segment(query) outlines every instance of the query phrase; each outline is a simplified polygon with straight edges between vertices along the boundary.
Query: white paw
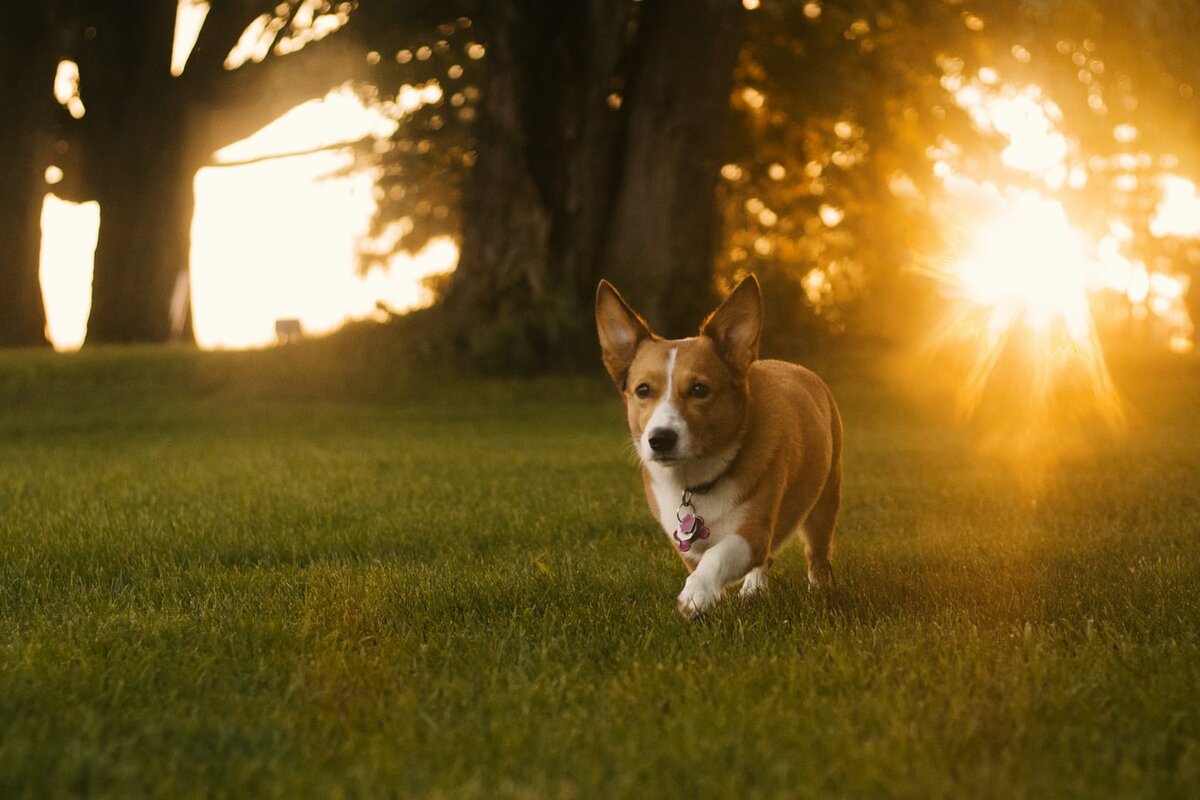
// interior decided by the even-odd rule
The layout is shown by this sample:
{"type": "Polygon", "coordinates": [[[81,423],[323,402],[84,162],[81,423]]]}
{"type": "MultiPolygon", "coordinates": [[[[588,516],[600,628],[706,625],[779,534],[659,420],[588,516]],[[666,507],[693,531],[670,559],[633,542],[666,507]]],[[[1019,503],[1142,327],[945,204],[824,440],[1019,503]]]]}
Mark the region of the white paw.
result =
{"type": "Polygon", "coordinates": [[[766,591],[768,587],[768,578],[767,574],[764,570],[756,568],[750,571],[744,578],[740,591],[740,596],[747,597],[762,593],[766,591]]]}
{"type": "Polygon", "coordinates": [[[810,591],[819,591],[827,589],[831,587],[833,580],[832,568],[828,562],[811,565],[808,572],[808,582],[810,591]]]}
{"type": "Polygon", "coordinates": [[[680,614],[688,619],[693,619],[711,609],[721,597],[721,588],[714,588],[701,584],[694,584],[690,579],[685,585],[683,590],[677,598],[677,607],[680,614]]]}

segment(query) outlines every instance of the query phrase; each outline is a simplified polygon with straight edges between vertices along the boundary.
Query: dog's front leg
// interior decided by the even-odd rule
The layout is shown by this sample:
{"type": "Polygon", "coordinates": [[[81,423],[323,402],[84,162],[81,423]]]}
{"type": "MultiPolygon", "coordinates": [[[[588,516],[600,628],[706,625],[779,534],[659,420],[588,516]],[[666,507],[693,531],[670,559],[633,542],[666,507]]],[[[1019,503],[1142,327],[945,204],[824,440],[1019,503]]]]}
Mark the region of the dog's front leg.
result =
{"type": "Polygon", "coordinates": [[[690,619],[709,610],[720,598],[726,585],[746,575],[752,565],[752,550],[748,542],[739,535],[730,534],[706,550],[697,566],[685,583],[684,587],[677,599],[679,613],[690,619]]]}

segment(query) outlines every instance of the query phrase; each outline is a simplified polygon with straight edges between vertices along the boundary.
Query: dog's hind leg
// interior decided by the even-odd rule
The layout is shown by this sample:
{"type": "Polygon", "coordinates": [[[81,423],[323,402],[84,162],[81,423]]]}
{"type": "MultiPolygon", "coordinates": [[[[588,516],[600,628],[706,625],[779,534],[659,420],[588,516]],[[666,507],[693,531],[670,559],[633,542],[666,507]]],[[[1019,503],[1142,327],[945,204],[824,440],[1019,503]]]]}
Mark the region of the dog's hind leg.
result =
{"type": "Polygon", "coordinates": [[[815,505],[809,514],[803,527],[805,542],[805,550],[808,566],[808,581],[811,589],[821,589],[830,586],[832,582],[832,568],[830,562],[832,551],[832,540],[840,506],[841,462],[838,458],[815,505]]]}

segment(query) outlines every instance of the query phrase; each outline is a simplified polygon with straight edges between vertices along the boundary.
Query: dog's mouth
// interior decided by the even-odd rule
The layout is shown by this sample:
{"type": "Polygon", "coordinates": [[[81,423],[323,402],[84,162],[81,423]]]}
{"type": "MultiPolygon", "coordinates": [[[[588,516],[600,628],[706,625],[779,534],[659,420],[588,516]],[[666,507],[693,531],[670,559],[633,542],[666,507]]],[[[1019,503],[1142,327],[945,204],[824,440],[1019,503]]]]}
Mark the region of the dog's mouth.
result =
{"type": "Polygon", "coordinates": [[[667,466],[679,463],[684,460],[681,456],[653,454],[649,460],[653,463],[667,466]]]}

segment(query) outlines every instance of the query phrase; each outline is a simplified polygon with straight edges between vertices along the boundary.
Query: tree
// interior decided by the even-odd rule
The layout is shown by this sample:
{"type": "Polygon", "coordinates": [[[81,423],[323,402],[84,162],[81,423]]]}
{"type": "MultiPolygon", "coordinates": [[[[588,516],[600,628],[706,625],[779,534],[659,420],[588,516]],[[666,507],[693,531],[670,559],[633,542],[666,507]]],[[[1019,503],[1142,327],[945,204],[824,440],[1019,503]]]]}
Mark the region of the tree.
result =
{"type": "Polygon", "coordinates": [[[709,2],[702,5],[688,0],[674,0],[647,5],[641,27],[638,59],[627,96],[629,111],[611,224],[606,232],[603,271],[627,288],[627,297],[670,332],[689,333],[716,299],[712,275],[720,240],[717,182],[721,165],[732,155],[727,148],[734,66],[743,43],[744,13],[740,3],[709,2]]]}
{"type": "Polygon", "coordinates": [[[8,9],[0,31],[0,117],[6,121],[0,127],[0,193],[5,199],[0,206],[0,335],[0,345],[46,345],[45,318],[39,283],[40,215],[45,188],[44,175],[45,166],[39,156],[53,121],[54,107],[52,88],[56,60],[54,21],[56,3],[20,3],[8,9]]]}
{"type": "Polygon", "coordinates": [[[1062,202],[1074,224],[1100,239],[1114,218],[1146,219],[1153,208],[1157,165],[1178,155],[1181,166],[1196,155],[1177,151],[1197,125],[1197,115],[1180,101],[1200,78],[1184,21],[1198,12],[1179,0],[1130,5],[1103,0],[1065,4],[1004,1],[977,8],[937,1],[856,0],[852,2],[765,3],[751,15],[735,78],[734,103],[739,113],[732,159],[723,171],[722,200],[726,223],[717,279],[726,286],[750,270],[773,285],[766,298],[777,303],[767,318],[798,323],[806,335],[825,329],[891,336],[920,333],[931,316],[937,286],[926,278],[954,249],[959,231],[944,212],[953,202],[945,184],[934,172],[935,161],[980,184],[1037,191],[1062,202]],[[1064,134],[1073,180],[1052,185],[1041,176],[1007,168],[1001,155],[1009,141],[977,120],[957,92],[966,86],[972,92],[1029,88],[1050,105],[1056,128],[1064,134]],[[1154,162],[1155,168],[1137,167],[1141,197],[1119,188],[1130,159],[1154,162]],[[1122,124],[1138,132],[1135,146],[1113,137],[1122,124]]]}
{"type": "MultiPolygon", "coordinates": [[[[298,48],[313,38],[314,20],[310,4],[295,0],[282,4],[257,0],[214,0],[183,75],[171,76],[170,69],[176,7],[160,0],[133,0],[120,4],[82,0],[84,23],[76,44],[88,111],[81,124],[87,190],[101,205],[101,223],[95,259],[92,310],[88,326],[87,343],[191,339],[190,323],[172,325],[169,302],[177,284],[187,274],[195,172],[210,162],[213,152],[254,132],[285,111],[357,75],[363,51],[349,38],[339,33],[285,58],[265,56],[287,38],[298,48]],[[239,65],[226,63],[231,50],[255,20],[263,21],[257,40],[263,60],[239,65]]],[[[348,21],[348,12],[331,12],[341,25],[348,21]]]]}
{"type": "Polygon", "coordinates": [[[443,304],[450,336],[472,361],[486,367],[527,369],[569,359],[594,348],[591,303],[600,276],[614,277],[661,329],[684,332],[696,324],[713,299],[711,278],[717,226],[715,193],[732,70],[739,44],[741,5],[734,1],[610,0],[548,4],[524,0],[446,7],[441,22],[409,37],[419,41],[395,53],[400,79],[413,86],[436,80],[448,86],[441,99],[405,115],[393,145],[383,152],[384,183],[378,231],[402,217],[407,227],[397,246],[411,248],[456,225],[462,252],[443,304]]]}

